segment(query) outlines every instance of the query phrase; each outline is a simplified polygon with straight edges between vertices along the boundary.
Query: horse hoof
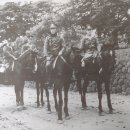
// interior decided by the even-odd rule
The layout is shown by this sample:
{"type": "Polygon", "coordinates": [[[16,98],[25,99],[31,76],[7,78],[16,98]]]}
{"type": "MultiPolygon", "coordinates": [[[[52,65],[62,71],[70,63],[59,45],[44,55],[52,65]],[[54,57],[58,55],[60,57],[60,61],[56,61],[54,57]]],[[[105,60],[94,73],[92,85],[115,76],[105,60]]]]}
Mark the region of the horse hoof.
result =
{"type": "Polygon", "coordinates": [[[51,112],[51,109],[49,109],[47,110],[51,112]]]}
{"type": "Polygon", "coordinates": [[[17,105],[17,109],[16,107],[17,111],[20,111],[20,108],[22,107],[18,106],[17,105]]]}
{"type": "Polygon", "coordinates": [[[57,123],[59,124],[63,124],[63,120],[58,120],[57,123]]]}
{"type": "Polygon", "coordinates": [[[106,116],[102,113],[104,112],[99,112],[99,116],[106,116]]]}
{"type": "Polygon", "coordinates": [[[17,106],[17,111],[22,111],[23,109],[23,107],[21,106],[17,106]]]}
{"type": "Polygon", "coordinates": [[[83,106],[85,107],[82,107],[82,110],[89,110],[87,106],[83,106]]]}
{"type": "Polygon", "coordinates": [[[40,103],[38,103],[37,105],[38,109],[40,107],[40,103]]]}
{"type": "Polygon", "coordinates": [[[109,109],[109,114],[113,114],[113,109],[111,109],[110,111],[109,109]]]}
{"type": "Polygon", "coordinates": [[[65,119],[68,120],[70,119],[70,116],[65,116],[65,119]]]}
{"type": "Polygon", "coordinates": [[[24,106],[24,102],[22,100],[20,103],[20,106],[24,106]]]}
{"type": "Polygon", "coordinates": [[[51,114],[53,112],[49,111],[48,110],[47,114],[51,114]]]}
{"type": "Polygon", "coordinates": [[[42,105],[42,107],[46,104],[44,103],[40,104],[42,105]]]}
{"type": "Polygon", "coordinates": [[[24,106],[22,106],[22,109],[24,110],[28,109],[24,106]]]}

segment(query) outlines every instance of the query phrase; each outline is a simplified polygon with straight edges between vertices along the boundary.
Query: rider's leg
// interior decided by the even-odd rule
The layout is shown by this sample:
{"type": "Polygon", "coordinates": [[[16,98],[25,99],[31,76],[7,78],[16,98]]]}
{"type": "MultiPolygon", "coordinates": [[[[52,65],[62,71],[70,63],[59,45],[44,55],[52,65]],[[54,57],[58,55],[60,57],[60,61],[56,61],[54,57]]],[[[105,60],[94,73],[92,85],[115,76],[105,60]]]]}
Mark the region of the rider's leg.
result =
{"type": "Polygon", "coordinates": [[[46,66],[47,78],[47,84],[50,85],[52,84],[52,71],[53,67],[52,69],[54,58],[52,56],[49,61],[46,62],[46,66]]]}

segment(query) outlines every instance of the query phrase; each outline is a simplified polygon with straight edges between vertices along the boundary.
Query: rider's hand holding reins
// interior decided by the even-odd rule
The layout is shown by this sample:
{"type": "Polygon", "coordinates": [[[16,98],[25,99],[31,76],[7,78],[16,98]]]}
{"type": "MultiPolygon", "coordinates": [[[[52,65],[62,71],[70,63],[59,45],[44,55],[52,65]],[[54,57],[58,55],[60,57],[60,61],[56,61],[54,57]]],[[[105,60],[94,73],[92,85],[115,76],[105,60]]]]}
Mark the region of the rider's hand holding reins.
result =
{"type": "Polygon", "coordinates": [[[58,55],[58,56],[62,56],[63,53],[60,51],[58,55]]]}
{"type": "Polygon", "coordinates": [[[62,56],[63,55],[64,47],[59,51],[58,56],[62,56]]]}

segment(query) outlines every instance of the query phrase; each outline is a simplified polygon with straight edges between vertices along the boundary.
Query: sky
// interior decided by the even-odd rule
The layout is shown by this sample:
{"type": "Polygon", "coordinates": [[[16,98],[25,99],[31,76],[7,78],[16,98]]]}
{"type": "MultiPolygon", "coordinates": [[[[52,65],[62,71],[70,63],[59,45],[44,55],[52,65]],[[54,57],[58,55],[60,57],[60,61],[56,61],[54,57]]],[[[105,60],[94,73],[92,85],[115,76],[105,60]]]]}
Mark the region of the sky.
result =
{"type": "MultiPolygon", "coordinates": [[[[21,3],[26,2],[33,1],[31,2],[43,1],[41,0],[0,0],[0,5],[2,5],[6,3],[7,2],[23,2],[21,3]]],[[[47,0],[50,1],[58,3],[66,3],[70,1],[68,0],[47,0]]]]}

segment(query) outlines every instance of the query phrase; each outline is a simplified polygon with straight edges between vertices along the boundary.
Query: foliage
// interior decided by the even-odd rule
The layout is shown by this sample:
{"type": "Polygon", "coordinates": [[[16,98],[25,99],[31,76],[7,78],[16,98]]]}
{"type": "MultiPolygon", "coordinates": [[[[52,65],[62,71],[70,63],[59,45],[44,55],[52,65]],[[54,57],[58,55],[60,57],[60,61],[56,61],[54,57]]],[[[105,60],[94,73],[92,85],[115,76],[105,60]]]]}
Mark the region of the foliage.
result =
{"type": "Polygon", "coordinates": [[[74,7],[77,11],[76,12],[77,20],[77,24],[79,24],[82,28],[86,28],[87,25],[90,24],[95,28],[97,29],[99,35],[101,35],[101,33],[107,33],[112,30],[119,29],[121,30],[121,28],[123,24],[127,19],[127,12],[129,5],[125,2],[123,2],[119,0],[72,0],[73,2],[72,1],[74,7]]]}
{"type": "Polygon", "coordinates": [[[127,25],[128,24],[127,19],[127,9],[129,8],[129,4],[120,0],[71,0],[69,3],[65,4],[57,4],[50,2],[46,1],[42,1],[35,3],[27,3],[23,5],[22,6],[19,2],[18,4],[11,2],[9,2],[2,6],[0,6],[0,42],[1,42],[6,39],[10,42],[12,42],[18,46],[22,45],[24,43],[24,39],[26,39],[26,35],[32,35],[34,36],[34,40],[38,48],[41,48],[43,45],[45,37],[49,34],[49,30],[48,28],[50,23],[54,21],[55,22],[60,26],[61,32],[67,43],[69,43],[73,41],[79,41],[82,36],[83,35],[88,24],[92,24],[93,28],[97,29],[98,36],[104,35],[108,35],[111,31],[116,32],[115,35],[119,31],[124,34],[124,29],[127,25]]]}
{"type": "Polygon", "coordinates": [[[29,3],[30,4],[20,5],[13,2],[9,2],[2,6],[1,5],[0,12],[0,41],[3,41],[5,39],[10,41],[14,41],[17,37],[26,35],[26,31],[37,24],[41,21],[42,21],[42,16],[48,12],[50,11],[51,7],[49,3],[45,2],[43,2],[35,4],[29,3]]]}

